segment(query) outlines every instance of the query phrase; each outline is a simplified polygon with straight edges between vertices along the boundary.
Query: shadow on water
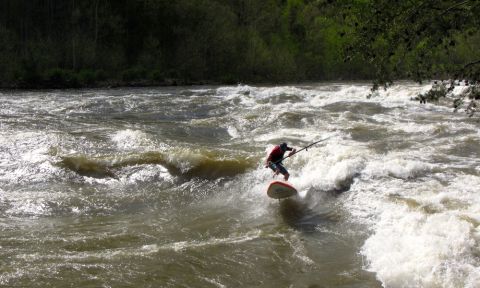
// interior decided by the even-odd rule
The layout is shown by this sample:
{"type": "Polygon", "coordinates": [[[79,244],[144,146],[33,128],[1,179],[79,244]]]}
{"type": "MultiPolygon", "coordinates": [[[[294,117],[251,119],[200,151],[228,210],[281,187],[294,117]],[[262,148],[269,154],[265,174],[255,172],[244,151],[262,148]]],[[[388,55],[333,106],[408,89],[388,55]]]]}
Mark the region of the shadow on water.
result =
{"type": "Polygon", "coordinates": [[[347,179],[335,189],[324,191],[310,188],[304,198],[296,197],[288,198],[280,201],[279,212],[285,223],[295,229],[305,232],[313,232],[318,231],[318,227],[334,224],[338,221],[338,215],[335,210],[336,198],[341,194],[350,190],[351,186],[354,182],[355,178],[359,177],[360,173],[355,173],[352,177],[347,179]]]}
{"type": "Polygon", "coordinates": [[[334,196],[338,196],[343,193],[349,191],[354,182],[356,178],[360,177],[361,174],[359,173],[354,173],[351,177],[345,178],[343,182],[338,185],[338,187],[330,191],[328,191],[326,192],[334,196]]]}
{"type": "Polygon", "coordinates": [[[335,214],[329,206],[321,207],[318,209],[320,205],[316,205],[312,209],[311,204],[302,199],[296,198],[288,198],[290,199],[281,200],[279,210],[281,216],[284,222],[293,228],[305,232],[313,233],[319,230],[315,229],[320,226],[329,225],[336,222],[335,214]]]}

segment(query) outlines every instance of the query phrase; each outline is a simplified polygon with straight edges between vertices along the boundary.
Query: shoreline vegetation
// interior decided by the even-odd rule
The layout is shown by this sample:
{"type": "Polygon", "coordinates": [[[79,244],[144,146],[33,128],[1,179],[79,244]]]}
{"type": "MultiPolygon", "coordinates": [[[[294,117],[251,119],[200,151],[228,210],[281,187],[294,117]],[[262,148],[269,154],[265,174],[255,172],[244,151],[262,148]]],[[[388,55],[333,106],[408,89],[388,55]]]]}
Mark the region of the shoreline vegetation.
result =
{"type": "Polygon", "coordinates": [[[478,100],[480,73],[480,4],[477,0],[449,1],[418,0],[412,1],[394,1],[351,0],[341,1],[319,0],[276,0],[254,1],[232,0],[123,0],[119,1],[103,0],[33,0],[29,1],[3,0],[0,5],[0,89],[49,89],[131,87],[252,84],[275,84],[336,81],[372,81],[372,90],[391,85],[396,78],[420,82],[426,79],[436,79],[453,83],[442,89],[435,87],[430,93],[418,96],[420,102],[436,101],[453,90],[455,80],[466,80],[473,87],[467,99],[478,100]]]}
{"type": "Polygon", "coordinates": [[[183,79],[174,79],[170,78],[166,79],[158,80],[147,78],[138,78],[134,80],[110,79],[106,79],[103,77],[99,77],[99,80],[90,78],[87,79],[83,78],[82,73],[61,72],[62,76],[53,80],[49,79],[43,79],[32,82],[17,82],[13,84],[8,84],[0,87],[0,90],[33,90],[56,89],[91,89],[98,88],[149,87],[190,86],[213,85],[227,85],[238,84],[235,82],[222,82],[206,80],[196,80],[192,81],[183,79]]]}
{"type": "MultiPolygon", "coordinates": [[[[348,82],[368,82],[372,83],[373,79],[332,79],[324,80],[320,79],[273,81],[263,80],[265,81],[246,81],[248,82],[238,81],[195,80],[177,79],[170,78],[161,80],[153,80],[148,78],[138,79],[132,81],[113,79],[89,81],[85,82],[77,79],[69,80],[69,79],[56,82],[55,81],[43,80],[33,83],[17,83],[5,86],[0,86],[0,90],[37,90],[60,89],[90,89],[103,88],[108,89],[113,88],[156,87],[198,86],[240,85],[284,85],[295,84],[316,83],[335,82],[339,81],[348,82]]],[[[411,80],[399,79],[396,81],[409,81],[411,80]]]]}
{"type": "Polygon", "coordinates": [[[346,24],[337,16],[339,8],[314,1],[288,0],[247,1],[191,0],[170,1],[162,0],[124,0],[120,1],[100,0],[69,1],[59,0],[34,0],[28,1],[4,0],[0,5],[0,88],[64,88],[129,85],[183,85],[213,83],[222,84],[249,83],[283,83],[287,82],[370,79],[375,77],[366,60],[344,61],[343,49],[351,38],[341,36],[346,24]]]}

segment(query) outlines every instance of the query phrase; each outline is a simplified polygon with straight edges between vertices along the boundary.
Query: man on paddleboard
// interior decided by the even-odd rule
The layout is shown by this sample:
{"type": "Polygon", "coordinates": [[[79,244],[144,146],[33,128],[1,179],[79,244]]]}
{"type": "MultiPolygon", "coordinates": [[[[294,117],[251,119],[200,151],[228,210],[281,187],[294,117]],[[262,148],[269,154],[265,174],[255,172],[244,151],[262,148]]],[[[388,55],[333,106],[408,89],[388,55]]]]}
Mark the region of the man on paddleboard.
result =
{"type": "Polygon", "coordinates": [[[289,156],[293,155],[296,151],[297,150],[291,147],[288,147],[287,143],[282,143],[279,145],[275,146],[271,152],[270,153],[267,159],[265,164],[265,168],[270,168],[276,173],[273,175],[277,175],[280,173],[284,176],[284,180],[288,182],[289,174],[286,168],[282,165],[281,160],[283,160],[285,152],[288,151],[292,151],[287,155],[289,156]]]}

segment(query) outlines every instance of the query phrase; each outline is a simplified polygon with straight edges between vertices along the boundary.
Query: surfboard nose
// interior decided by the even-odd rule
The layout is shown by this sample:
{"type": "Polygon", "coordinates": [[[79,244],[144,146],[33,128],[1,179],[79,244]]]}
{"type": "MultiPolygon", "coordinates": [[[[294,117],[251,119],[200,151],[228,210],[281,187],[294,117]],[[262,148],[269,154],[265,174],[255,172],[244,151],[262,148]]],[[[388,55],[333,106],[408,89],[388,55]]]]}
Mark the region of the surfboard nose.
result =
{"type": "Polygon", "coordinates": [[[299,193],[297,191],[294,187],[287,183],[280,181],[272,181],[267,189],[267,194],[270,198],[277,199],[287,198],[295,195],[299,193]]]}

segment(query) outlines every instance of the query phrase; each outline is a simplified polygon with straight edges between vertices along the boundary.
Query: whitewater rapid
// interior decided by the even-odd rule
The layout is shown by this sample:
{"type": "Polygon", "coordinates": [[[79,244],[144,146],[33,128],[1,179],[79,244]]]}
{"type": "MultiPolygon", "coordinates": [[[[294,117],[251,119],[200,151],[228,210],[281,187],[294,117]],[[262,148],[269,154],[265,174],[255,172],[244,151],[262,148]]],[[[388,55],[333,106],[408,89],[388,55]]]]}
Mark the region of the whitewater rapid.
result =
{"type": "Polygon", "coordinates": [[[247,86],[152,88],[0,93],[0,213],[4,235],[0,243],[5,259],[0,284],[7,286],[35,285],[35,278],[44,284],[66,284],[65,275],[92,277],[90,285],[110,285],[118,279],[138,286],[142,276],[153,272],[140,263],[147,260],[160,269],[149,285],[185,286],[226,287],[250,284],[271,287],[285,283],[294,287],[315,283],[332,287],[343,281],[357,287],[480,287],[480,281],[480,147],[479,121],[439,103],[420,104],[410,99],[432,87],[403,82],[369,97],[371,85],[367,83],[316,83],[287,86],[247,86]],[[326,140],[284,161],[291,174],[290,182],[301,192],[297,199],[280,203],[266,197],[265,189],[272,176],[271,171],[262,167],[268,151],[281,142],[300,148],[320,139],[326,140]],[[57,224],[40,224],[50,220],[71,223],[91,223],[78,230],[57,224]],[[96,280],[86,267],[89,259],[98,259],[89,263],[103,275],[96,280]],[[132,257],[131,276],[125,274],[122,264],[132,257]],[[253,271],[250,277],[234,275],[234,271],[253,271]],[[79,274],[65,269],[63,262],[70,263],[79,274]],[[52,252],[55,243],[63,243],[58,251],[52,252]],[[40,231],[46,227],[51,235],[45,235],[40,231]],[[190,276],[181,278],[183,268],[190,276]],[[111,230],[103,221],[113,222],[111,230]],[[158,264],[158,258],[171,259],[158,264]],[[180,266],[172,269],[172,261],[180,266]],[[173,273],[164,279],[163,273],[173,273]]]}

